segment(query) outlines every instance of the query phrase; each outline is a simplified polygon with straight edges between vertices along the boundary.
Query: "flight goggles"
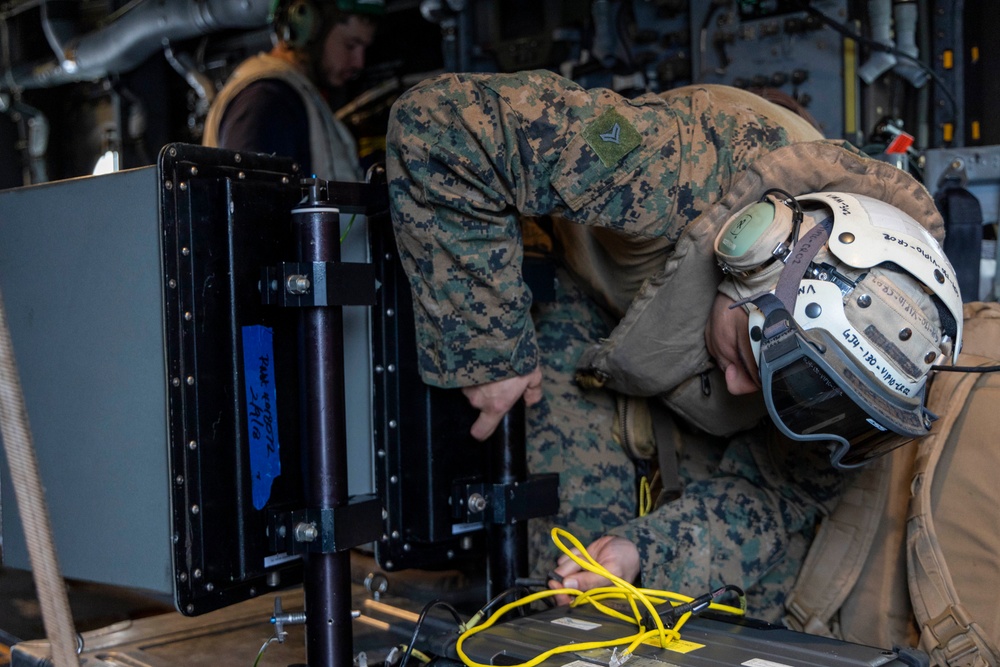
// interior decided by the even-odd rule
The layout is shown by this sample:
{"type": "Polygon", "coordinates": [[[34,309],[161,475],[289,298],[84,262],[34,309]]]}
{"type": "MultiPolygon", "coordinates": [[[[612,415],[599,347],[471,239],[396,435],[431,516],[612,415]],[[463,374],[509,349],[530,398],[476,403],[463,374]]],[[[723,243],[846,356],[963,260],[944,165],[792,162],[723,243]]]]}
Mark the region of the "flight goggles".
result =
{"type": "Polygon", "coordinates": [[[924,407],[924,388],[914,398],[894,395],[881,383],[864,375],[831,335],[823,329],[802,330],[784,308],[769,312],[763,327],[759,365],[765,403],[779,430],[795,440],[831,442],[831,460],[835,467],[846,469],[858,467],[928,432],[933,417],[924,407]]]}

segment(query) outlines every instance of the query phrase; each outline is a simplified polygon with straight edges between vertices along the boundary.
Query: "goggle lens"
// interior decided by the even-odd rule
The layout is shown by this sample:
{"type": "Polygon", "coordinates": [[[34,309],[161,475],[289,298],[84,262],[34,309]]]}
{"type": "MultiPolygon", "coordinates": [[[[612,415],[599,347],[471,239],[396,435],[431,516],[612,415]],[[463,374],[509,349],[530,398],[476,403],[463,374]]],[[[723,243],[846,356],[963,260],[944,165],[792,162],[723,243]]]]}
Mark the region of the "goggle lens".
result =
{"type": "Polygon", "coordinates": [[[903,435],[873,426],[871,417],[854,402],[832,379],[828,373],[808,357],[803,356],[771,373],[770,401],[773,406],[772,416],[779,420],[790,434],[811,439],[828,439],[846,442],[849,446],[834,463],[846,467],[860,465],[912,440],[913,436],[903,435]]]}

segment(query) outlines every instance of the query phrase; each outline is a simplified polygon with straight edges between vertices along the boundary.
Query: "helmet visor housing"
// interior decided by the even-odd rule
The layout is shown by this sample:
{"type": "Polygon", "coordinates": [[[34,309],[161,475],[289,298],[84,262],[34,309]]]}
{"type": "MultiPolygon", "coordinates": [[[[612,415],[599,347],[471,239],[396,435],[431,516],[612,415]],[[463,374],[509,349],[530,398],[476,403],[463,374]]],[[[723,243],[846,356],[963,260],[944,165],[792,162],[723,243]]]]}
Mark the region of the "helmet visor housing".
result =
{"type": "Polygon", "coordinates": [[[769,321],[782,318],[788,327],[784,332],[763,341],[759,364],[765,403],[778,428],[791,439],[824,441],[832,443],[831,461],[838,468],[856,468],[928,432],[931,423],[923,408],[923,394],[905,399],[884,389],[883,384],[865,375],[826,331],[821,329],[805,331],[796,326],[785,310],[779,310],[768,317],[769,321]]]}

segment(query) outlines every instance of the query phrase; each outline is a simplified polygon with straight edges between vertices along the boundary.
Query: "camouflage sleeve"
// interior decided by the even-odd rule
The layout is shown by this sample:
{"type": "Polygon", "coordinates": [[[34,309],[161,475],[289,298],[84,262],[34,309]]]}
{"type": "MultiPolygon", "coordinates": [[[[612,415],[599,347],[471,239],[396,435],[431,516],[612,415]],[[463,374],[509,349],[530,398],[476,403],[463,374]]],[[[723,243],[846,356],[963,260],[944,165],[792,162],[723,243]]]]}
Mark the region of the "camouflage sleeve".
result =
{"type": "MultiPolygon", "coordinates": [[[[393,221],[401,259],[410,278],[414,298],[420,371],[427,382],[441,386],[465,386],[527,373],[537,365],[537,350],[529,311],[531,297],[520,275],[522,252],[516,200],[526,198],[524,167],[533,159],[530,148],[522,142],[521,119],[477,76],[447,75],[418,85],[398,100],[393,107],[388,134],[387,164],[393,221]]],[[[537,202],[542,209],[552,206],[546,202],[537,202]]]]}
{"type": "Polygon", "coordinates": [[[393,107],[388,134],[387,162],[391,208],[398,245],[414,294],[421,373],[426,381],[443,387],[479,384],[529,372],[536,366],[538,353],[529,313],[531,296],[521,276],[522,250],[518,216],[557,213],[577,222],[614,227],[628,234],[656,234],[648,226],[664,223],[666,196],[632,178],[675,134],[663,120],[666,106],[652,95],[644,104],[625,100],[606,91],[588,91],[548,71],[493,75],[447,75],[430,80],[408,91],[393,107]]]}
{"type": "Polygon", "coordinates": [[[727,583],[746,590],[752,606],[749,612],[757,618],[780,618],[781,606],[799,571],[804,551],[794,546],[802,540],[810,541],[817,522],[835,507],[844,483],[844,475],[831,467],[825,448],[771,443],[760,428],[735,437],[728,447],[715,475],[687,484],[680,498],[609,532],[633,541],[640,550],[642,586],[696,596],[727,583]],[[772,581],[774,572],[780,572],[785,581],[772,581]],[[761,595],[765,578],[767,595],[761,595]]]}
{"type": "Polygon", "coordinates": [[[570,222],[604,228],[625,240],[622,251],[633,257],[653,255],[664,258],[687,225],[723,195],[739,172],[757,156],[791,141],[783,125],[758,112],[758,105],[774,106],[758,98],[753,104],[710,87],[693,87],[679,94],[628,99],[604,89],[587,90],[547,70],[506,74],[448,74],[421,83],[398,99],[391,113],[387,138],[387,162],[391,208],[397,241],[414,294],[421,373],[426,381],[441,386],[467,386],[524,374],[536,367],[538,354],[529,314],[531,296],[522,279],[519,217],[555,214],[570,222]]]}

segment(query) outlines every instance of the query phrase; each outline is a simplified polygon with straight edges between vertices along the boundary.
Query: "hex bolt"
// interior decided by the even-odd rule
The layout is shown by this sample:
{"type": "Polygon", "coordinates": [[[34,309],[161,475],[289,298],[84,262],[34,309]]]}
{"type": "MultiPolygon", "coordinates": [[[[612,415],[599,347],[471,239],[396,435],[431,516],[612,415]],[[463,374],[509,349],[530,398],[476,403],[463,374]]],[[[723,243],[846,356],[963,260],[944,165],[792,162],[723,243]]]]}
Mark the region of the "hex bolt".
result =
{"type": "Polygon", "coordinates": [[[289,275],[286,281],[286,289],[289,293],[298,295],[307,293],[311,286],[308,276],[299,274],[289,275]]]}
{"type": "Polygon", "coordinates": [[[364,586],[367,591],[373,595],[374,599],[378,600],[384,594],[388,591],[389,584],[388,579],[384,574],[372,572],[365,577],[364,586]]]}
{"type": "Polygon", "coordinates": [[[297,542],[313,542],[318,538],[319,532],[315,523],[299,522],[294,528],[294,537],[297,542]]]}
{"type": "Polygon", "coordinates": [[[481,493],[472,493],[468,499],[468,507],[471,512],[476,513],[484,511],[487,506],[487,500],[481,493]]]}

